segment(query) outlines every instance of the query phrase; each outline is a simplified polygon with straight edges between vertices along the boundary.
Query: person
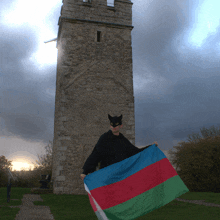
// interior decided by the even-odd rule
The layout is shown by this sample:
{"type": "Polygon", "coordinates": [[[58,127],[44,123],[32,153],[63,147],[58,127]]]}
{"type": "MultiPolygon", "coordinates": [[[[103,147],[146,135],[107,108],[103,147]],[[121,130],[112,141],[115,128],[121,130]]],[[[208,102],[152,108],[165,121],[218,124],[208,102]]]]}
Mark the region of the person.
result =
{"type": "MultiPolygon", "coordinates": [[[[83,181],[85,177],[88,173],[90,173],[94,172],[99,162],[100,162],[100,169],[123,160],[138,153],[151,146],[152,145],[149,145],[145,147],[140,149],[136,147],[132,144],[130,142],[124,135],[120,133],[120,129],[123,127],[122,120],[122,115],[118,117],[117,116],[113,117],[111,117],[108,113],[108,117],[110,121],[110,128],[112,129],[102,135],[101,136],[98,141],[89,157],[87,159],[83,167],[83,172],[80,176],[83,181]]],[[[152,143],[157,145],[155,146],[158,146],[157,142],[152,143]]]]}

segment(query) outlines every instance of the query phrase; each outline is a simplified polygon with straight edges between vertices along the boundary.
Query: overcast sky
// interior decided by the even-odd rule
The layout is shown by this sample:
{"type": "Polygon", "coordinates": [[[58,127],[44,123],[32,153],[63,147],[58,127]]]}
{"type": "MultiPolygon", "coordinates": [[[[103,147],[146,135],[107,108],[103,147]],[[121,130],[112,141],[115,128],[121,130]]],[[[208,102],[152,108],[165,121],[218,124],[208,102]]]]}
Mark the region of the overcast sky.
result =
{"type": "MultiPolygon", "coordinates": [[[[132,44],[133,54],[133,73],[135,104],[135,117],[136,147],[145,146],[157,141],[161,150],[170,150],[181,141],[187,141],[189,135],[193,133],[200,133],[200,128],[204,127],[209,128],[213,126],[220,127],[220,65],[219,61],[220,55],[220,30],[219,23],[220,15],[219,11],[220,5],[220,0],[133,0],[132,12],[133,16],[132,44]]],[[[31,163],[38,159],[37,155],[45,154],[45,148],[49,141],[53,141],[57,50],[55,42],[46,44],[43,42],[57,37],[58,25],[62,0],[40,0],[36,1],[24,0],[0,0],[0,7],[0,128],[0,154],[15,162],[14,167],[25,166],[24,162],[31,163]]]]}

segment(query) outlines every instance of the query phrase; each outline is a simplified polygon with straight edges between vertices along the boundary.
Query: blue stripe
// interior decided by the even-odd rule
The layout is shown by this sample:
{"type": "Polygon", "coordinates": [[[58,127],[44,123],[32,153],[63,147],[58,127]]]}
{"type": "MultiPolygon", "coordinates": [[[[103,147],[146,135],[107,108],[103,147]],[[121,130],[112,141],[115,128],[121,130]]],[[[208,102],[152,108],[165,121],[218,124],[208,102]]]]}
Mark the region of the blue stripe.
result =
{"type": "Polygon", "coordinates": [[[166,157],[162,151],[154,144],[153,145],[149,147],[141,152],[134,155],[124,160],[117,163],[111,165],[87,175],[84,179],[85,184],[87,185],[90,191],[99,187],[105,186],[123,180],[148,166],[149,166],[165,158],[167,158],[166,157]]]}

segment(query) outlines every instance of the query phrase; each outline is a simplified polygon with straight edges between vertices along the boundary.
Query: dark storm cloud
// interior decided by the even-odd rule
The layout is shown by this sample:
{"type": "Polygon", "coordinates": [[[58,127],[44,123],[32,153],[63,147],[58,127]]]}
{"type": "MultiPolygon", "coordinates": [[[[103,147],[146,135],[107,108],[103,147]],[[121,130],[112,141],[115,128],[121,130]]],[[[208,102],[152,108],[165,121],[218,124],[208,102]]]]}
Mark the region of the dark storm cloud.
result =
{"type": "MultiPolygon", "coordinates": [[[[54,80],[55,76],[47,78],[42,81],[19,80],[17,85],[11,86],[7,85],[8,88],[3,91],[2,105],[1,110],[1,116],[4,121],[6,129],[10,135],[17,136],[30,141],[41,141],[48,142],[48,137],[51,141],[53,136],[53,131],[54,103],[55,99],[53,94],[55,89],[49,89],[54,87],[53,83],[55,84],[54,80]]],[[[55,72],[55,67],[51,67],[46,70],[49,72],[55,72]]]]}
{"type": "MultiPolygon", "coordinates": [[[[1,94],[0,110],[1,124],[2,128],[0,132],[0,136],[16,136],[29,141],[41,141],[48,142],[48,138],[52,141],[53,134],[54,100],[56,66],[54,65],[48,66],[41,70],[30,60],[31,55],[36,52],[39,42],[37,34],[32,26],[27,24],[19,26],[8,26],[5,24],[1,24],[0,29],[0,58],[1,94]]],[[[0,8],[0,12],[1,14],[1,9],[8,10],[9,7],[0,8]]]]}
{"type": "MultiPolygon", "coordinates": [[[[185,29],[187,29],[190,25],[190,16],[193,5],[189,1],[169,0],[171,1],[159,0],[149,1],[141,6],[144,8],[142,14],[141,19],[134,16],[134,27],[133,34],[139,41],[133,41],[133,49],[139,61],[142,65],[146,62],[148,70],[152,71],[155,75],[161,74],[160,70],[164,71],[165,63],[169,64],[171,62],[179,63],[176,57],[175,50],[172,46],[173,42],[177,36],[183,34],[185,29]],[[146,3],[150,2],[149,4],[146,3]]],[[[138,14],[138,11],[135,12],[138,14]]],[[[180,41],[183,39],[179,39],[180,41]]]]}
{"type": "MultiPolygon", "coordinates": [[[[134,90],[136,102],[135,101],[136,111],[136,137],[141,145],[149,141],[160,140],[187,140],[189,134],[196,133],[200,133],[200,128],[204,127],[208,128],[212,126],[218,127],[220,124],[220,117],[217,115],[220,109],[219,100],[219,95],[220,91],[219,86],[220,78],[219,74],[220,70],[219,57],[220,53],[219,40],[219,27],[216,33],[209,34],[199,49],[188,44],[188,40],[187,31],[196,23],[195,12],[202,2],[200,1],[164,1],[154,0],[141,6],[141,16],[134,17],[133,22],[134,28],[132,32],[133,36],[133,50],[134,78],[138,77],[137,82],[141,80],[146,82],[144,87],[140,85],[134,90]]],[[[163,145],[164,149],[172,147],[173,143],[163,145]]]]}
{"type": "Polygon", "coordinates": [[[1,74],[4,78],[4,82],[3,87],[4,88],[16,87],[23,84],[23,78],[24,72],[30,71],[32,72],[34,71],[33,67],[28,70],[25,64],[28,60],[30,56],[36,49],[36,40],[35,33],[33,33],[30,27],[25,26],[18,29],[13,29],[3,25],[0,28],[1,35],[0,36],[0,58],[1,56],[0,65],[0,70],[1,74]]]}

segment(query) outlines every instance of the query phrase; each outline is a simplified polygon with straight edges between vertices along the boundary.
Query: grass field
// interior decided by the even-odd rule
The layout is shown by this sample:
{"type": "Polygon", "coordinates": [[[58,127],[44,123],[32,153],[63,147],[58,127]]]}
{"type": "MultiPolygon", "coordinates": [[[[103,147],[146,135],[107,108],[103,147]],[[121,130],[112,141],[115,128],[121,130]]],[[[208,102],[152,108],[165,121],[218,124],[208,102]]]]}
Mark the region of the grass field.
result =
{"type": "MultiPolygon", "coordinates": [[[[36,205],[40,205],[49,206],[52,214],[56,220],[98,220],[90,204],[89,199],[87,195],[63,195],[45,194],[40,195],[44,202],[37,201],[33,203],[36,205]]],[[[206,219],[215,220],[220,220],[220,208],[216,207],[212,207],[177,201],[173,200],[173,201],[162,207],[149,213],[144,216],[137,218],[137,220],[198,220],[208,220],[206,219]]],[[[0,188],[0,205],[9,206],[16,206],[21,205],[21,200],[24,194],[29,194],[31,189],[15,188],[11,187],[11,199],[20,199],[16,201],[11,200],[9,204],[7,202],[7,187],[3,188],[0,188]]],[[[220,193],[209,193],[189,192],[179,197],[183,199],[198,200],[204,200],[211,203],[220,204],[220,193]]],[[[20,208],[0,207],[0,220],[14,220],[20,208]]]]}

